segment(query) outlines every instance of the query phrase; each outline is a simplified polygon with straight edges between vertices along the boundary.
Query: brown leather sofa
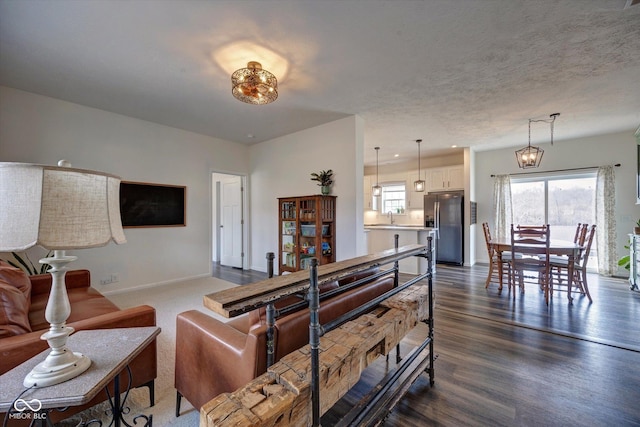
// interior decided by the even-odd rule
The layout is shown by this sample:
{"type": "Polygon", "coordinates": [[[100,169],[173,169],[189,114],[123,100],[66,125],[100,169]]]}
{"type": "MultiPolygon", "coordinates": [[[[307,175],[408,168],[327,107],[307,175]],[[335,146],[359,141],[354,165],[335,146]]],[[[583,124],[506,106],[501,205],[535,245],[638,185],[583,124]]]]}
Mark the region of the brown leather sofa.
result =
{"type": "MultiPolygon", "coordinates": [[[[194,309],[177,315],[175,374],[175,386],[177,391],[176,416],[180,414],[181,397],[185,397],[196,409],[220,394],[234,391],[266,371],[266,312],[264,307],[232,319],[225,323],[194,309]]],[[[321,325],[354,309],[393,288],[394,278],[387,276],[367,281],[356,287],[321,300],[319,314],[321,325]]],[[[274,362],[309,342],[309,308],[302,308],[276,319],[274,335],[274,362]]],[[[378,271],[376,268],[350,275],[338,281],[323,284],[320,289],[321,294],[369,276],[378,271]]],[[[277,310],[302,300],[293,296],[281,300],[275,303],[277,310]]]]}
{"type": "MultiPolygon", "coordinates": [[[[44,316],[52,280],[50,274],[27,276],[22,270],[14,268],[0,261],[0,374],[4,373],[48,348],[48,343],[39,337],[50,327],[44,316]]],[[[73,327],[76,331],[97,329],[156,326],[155,308],[147,305],[121,310],[95,289],[90,287],[90,272],[86,270],[73,270],[66,273],[65,281],[71,308],[71,313],[66,325],[73,327]]],[[[132,371],[132,387],[144,386],[149,388],[151,406],[154,400],[154,381],[157,376],[157,356],[155,341],[129,364],[132,371]]],[[[65,412],[52,411],[49,417],[54,423],[107,399],[106,392],[100,392],[89,404],[68,408],[65,412]]],[[[122,383],[127,385],[128,379],[123,372],[122,383]]],[[[0,414],[0,419],[4,419],[4,414],[0,414]]]]}

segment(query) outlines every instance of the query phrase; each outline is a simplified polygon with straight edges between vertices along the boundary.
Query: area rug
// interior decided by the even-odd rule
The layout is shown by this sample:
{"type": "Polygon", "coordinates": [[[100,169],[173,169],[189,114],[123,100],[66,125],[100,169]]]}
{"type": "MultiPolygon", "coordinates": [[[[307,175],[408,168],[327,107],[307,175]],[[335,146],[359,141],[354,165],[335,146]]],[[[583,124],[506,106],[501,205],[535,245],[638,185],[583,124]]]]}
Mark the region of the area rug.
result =
{"type": "MultiPolygon", "coordinates": [[[[175,320],[178,313],[193,309],[201,310],[222,321],[227,320],[203,307],[203,296],[210,293],[237,286],[232,283],[212,277],[206,277],[147,289],[107,296],[111,300],[122,309],[147,304],[156,308],[157,325],[162,329],[157,339],[158,363],[158,376],[155,383],[155,405],[149,408],[149,396],[146,388],[134,389],[126,400],[130,409],[129,415],[125,416],[128,423],[134,425],[132,418],[136,414],[153,415],[153,427],[173,426],[178,427],[191,427],[199,425],[199,412],[184,399],[182,399],[181,417],[175,417],[175,406],[176,392],[174,386],[175,338],[175,320]]],[[[63,427],[76,426],[93,419],[101,420],[105,426],[109,425],[110,414],[106,413],[108,406],[103,403],[76,415],[61,423],[63,427]]]]}

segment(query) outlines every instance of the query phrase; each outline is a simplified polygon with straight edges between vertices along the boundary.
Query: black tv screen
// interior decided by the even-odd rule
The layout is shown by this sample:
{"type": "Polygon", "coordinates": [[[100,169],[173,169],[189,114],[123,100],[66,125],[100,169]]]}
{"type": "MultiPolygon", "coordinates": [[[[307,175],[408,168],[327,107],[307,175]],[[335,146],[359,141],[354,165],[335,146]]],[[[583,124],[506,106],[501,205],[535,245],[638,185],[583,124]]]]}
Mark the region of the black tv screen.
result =
{"type": "Polygon", "coordinates": [[[152,227],[175,226],[186,226],[186,220],[185,216],[186,210],[186,186],[181,186],[128,182],[121,182],[120,189],[120,208],[123,227],[152,227]]]}

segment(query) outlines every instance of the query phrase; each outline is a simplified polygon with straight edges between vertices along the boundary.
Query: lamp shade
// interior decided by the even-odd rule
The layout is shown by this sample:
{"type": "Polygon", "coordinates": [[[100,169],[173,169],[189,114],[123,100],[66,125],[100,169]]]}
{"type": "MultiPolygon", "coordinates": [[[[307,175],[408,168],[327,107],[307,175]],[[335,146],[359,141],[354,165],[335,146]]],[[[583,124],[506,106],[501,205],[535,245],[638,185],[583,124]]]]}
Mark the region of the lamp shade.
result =
{"type": "Polygon", "coordinates": [[[52,250],[61,250],[87,248],[103,246],[112,241],[118,244],[126,242],[121,222],[119,196],[120,178],[106,173],[71,168],[19,163],[0,163],[0,244],[0,251],[21,251],[36,245],[52,250]]]}

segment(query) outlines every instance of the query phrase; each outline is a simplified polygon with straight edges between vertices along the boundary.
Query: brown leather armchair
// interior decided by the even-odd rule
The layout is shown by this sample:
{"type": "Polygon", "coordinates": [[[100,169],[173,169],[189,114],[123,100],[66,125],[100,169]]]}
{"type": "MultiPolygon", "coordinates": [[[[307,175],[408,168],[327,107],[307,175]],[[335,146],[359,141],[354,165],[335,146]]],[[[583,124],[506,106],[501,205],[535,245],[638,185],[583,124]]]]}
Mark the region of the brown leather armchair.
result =
{"type": "MultiPolygon", "coordinates": [[[[234,391],[266,371],[266,317],[264,307],[232,319],[225,323],[194,309],[177,315],[176,341],[175,386],[177,391],[176,408],[176,416],[180,416],[180,403],[183,396],[198,410],[202,405],[221,393],[234,391]]],[[[321,323],[326,323],[356,308],[366,302],[392,289],[394,285],[394,277],[383,277],[363,284],[323,300],[320,305],[319,315],[321,323]]],[[[284,356],[308,343],[309,339],[309,308],[303,308],[276,319],[274,335],[274,361],[278,361],[284,356]]],[[[352,275],[337,282],[325,284],[321,289],[321,294],[377,272],[377,268],[352,275]]],[[[276,303],[276,308],[282,308],[296,301],[296,297],[289,297],[276,303]]]]}

